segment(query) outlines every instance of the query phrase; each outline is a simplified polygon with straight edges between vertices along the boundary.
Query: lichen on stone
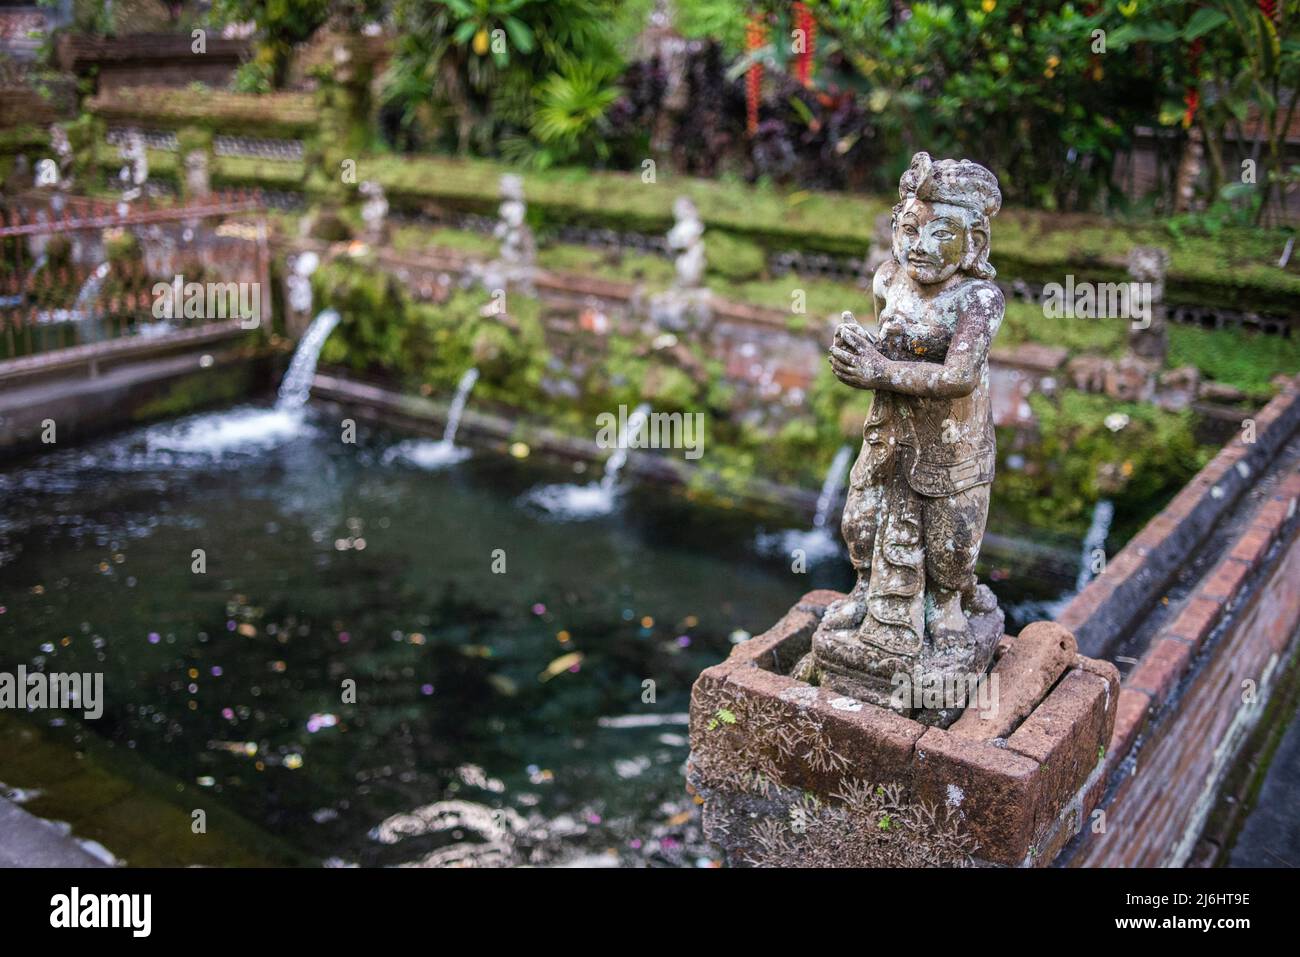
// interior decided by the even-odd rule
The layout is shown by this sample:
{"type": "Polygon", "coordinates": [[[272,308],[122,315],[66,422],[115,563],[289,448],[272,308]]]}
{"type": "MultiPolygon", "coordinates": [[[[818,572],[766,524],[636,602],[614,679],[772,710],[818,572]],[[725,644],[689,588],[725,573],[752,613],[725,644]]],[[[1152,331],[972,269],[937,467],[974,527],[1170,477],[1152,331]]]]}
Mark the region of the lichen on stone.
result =
{"type": "Polygon", "coordinates": [[[799,763],[819,773],[836,773],[848,769],[849,760],[835,750],[821,718],[804,706],[793,713],[779,701],[756,698],[739,698],[724,694],[706,694],[693,710],[710,718],[697,722],[691,734],[698,774],[707,786],[732,789],[767,796],[773,786],[790,786],[785,770],[799,763]]]}
{"type": "Polygon", "coordinates": [[[961,816],[951,807],[939,808],[925,801],[908,801],[905,789],[899,784],[875,785],[848,778],[828,802],[807,795],[792,808],[787,818],[767,817],[752,824],[744,861],[755,866],[814,867],[971,867],[976,846],[974,839],[963,829],[961,816]]]}

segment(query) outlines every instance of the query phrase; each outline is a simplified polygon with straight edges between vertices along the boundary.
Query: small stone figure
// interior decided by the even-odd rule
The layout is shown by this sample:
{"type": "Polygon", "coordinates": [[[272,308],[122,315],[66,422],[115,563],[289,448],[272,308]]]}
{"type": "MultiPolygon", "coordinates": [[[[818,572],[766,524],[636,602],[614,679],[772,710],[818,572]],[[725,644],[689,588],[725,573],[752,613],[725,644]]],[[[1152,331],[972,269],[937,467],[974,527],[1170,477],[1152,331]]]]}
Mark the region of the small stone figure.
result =
{"type": "Polygon", "coordinates": [[[674,260],[675,276],[673,288],[651,297],[651,317],[662,328],[678,331],[693,327],[699,328],[708,324],[712,314],[710,293],[704,285],[705,261],[704,227],[694,203],[688,197],[677,197],[673,207],[675,222],[666,238],[668,248],[678,253],[674,260]]]}
{"type": "Polygon", "coordinates": [[[119,154],[126,164],[118,175],[126,186],[122,198],[124,202],[130,202],[140,197],[149,174],[147,147],[142,135],[138,130],[132,129],[127,133],[124,144],[119,148],[119,154]]]}
{"type": "Polygon", "coordinates": [[[386,218],[390,207],[381,185],[372,181],[363,181],[358,188],[360,193],[365,198],[361,208],[361,217],[365,225],[364,240],[372,246],[382,244],[387,236],[386,218]]]}
{"type": "Polygon", "coordinates": [[[666,236],[669,249],[679,251],[674,262],[676,276],[675,284],[678,289],[696,289],[702,287],[705,268],[705,248],[703,240],[704,227],[694,204],[688,197],[678,197],[673,204],[675,224],[666,236]]]}
{"type": "Polygon", "coordinates": [[[211,191],[208,155],[205,149],[194,149],[185,154],[183,160],[185,172],[185,195],[187,199],[201,199],[206,198],[210,195],[211,191]]]}
{"type": "Polygon", "coordinates": [[[52,124],[49,129],[51,145],[58,159],[57,165],[59,172],[59,186],[64,189],[68,188],[71,184],[75,155],[66,131],[62,125],[52,124]]]}
{"type": "Polygon", "coordinates": [[[535,265],[536,248],[531,229],[526,224],[526,205],[524,199],[522,178],[516,175],[509,174],[501,177],[500,192],[503,200],[499,208],[500,221],[494,231],[494,236],[501,240],[500,260],[510,266],[531,268],[535,265]]]}
{"type": "MultiPolygon", "coordinates": [[[[1001,194],[994,174],[972,161],[933,160],[922,151],[900,179],[900,202],[893,208],[892,258],[874,273],[873,294],[879,321],[878,338],[847,317],[836,331],[830,359],[835,375],[848,386],[875,391],[860,453],[852,472],[841,526],[858,579],[850,595],[829,607],[794,675],[859,699],[912,715],[921,689],[960,686],[986,671],[1003,629],[1003,616],[991,591],[977,582],[974,569],[985,528],[995,461],[995,441],[987,362],[990,344],[1004,317],[1004,300],[989,262],[990,218],[1000,210],[1001,194]]],[[[916,719],[945,727],[961,713],[962,701],[916,711],[916,719]]]]}
{"type": "Polygon", "coordinates": [[[1138,246],[1131,249],[1127,258],[1128,273],[1134,282],[1144,284],[1145,288],[1141,295],[1149,310],[1150,324],[1135,324],[1130,327],[1128,339],[1129,349],[1132,354],[1153,364],[1152,374],[1164,364],[1168,348],[1168,337],[1164,301],[1165,282],[1170,262],[1169,252],[1161,247],[1138,246]]]}
{"type": "Polygon", "coordinates": [[[289,324],[293,333],[300,335],[307,327],[313,315],[313,292],[311,282],[311,277],[319,267],[320,261],[319,257],[315,252],[305,251],[291,261],[289,270],[285,277],[285,284],[288,300],[289,324]]]}
{"type": "Polygon", "coordinates": [[[492,233],[501,243],[497,260],[474,269],[473,276],[492,293],[513,286],[528,294],[533,293],[536,270],[536,244],[531,230],[526,222],[527,208],[524,199],[522,178],[513,174],[505,174],[500,179],[500,193],[502,200],[498,210],[499,220],[492,233]]]}

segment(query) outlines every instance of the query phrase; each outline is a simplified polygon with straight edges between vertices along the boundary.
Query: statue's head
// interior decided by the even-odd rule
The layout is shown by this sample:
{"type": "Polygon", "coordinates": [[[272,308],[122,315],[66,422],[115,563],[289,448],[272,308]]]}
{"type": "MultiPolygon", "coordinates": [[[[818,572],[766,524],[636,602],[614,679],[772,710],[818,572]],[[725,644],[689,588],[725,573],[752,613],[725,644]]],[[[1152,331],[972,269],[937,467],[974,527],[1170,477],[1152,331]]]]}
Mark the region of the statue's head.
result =
{"type": "Polygon", "coordinates": [[[901,178],[899,186],[900,201],[893,209],[893,252],[896,260],[914,281],[925,284],[943,282],[958,272],[991,280],[996,272],[988,262],[990,235],[989,219],[1000,210],[1001,196],[996,177],[984,167],[968,160],[942,160],[935,162],[926,152],[918,152],[901,178]]]}
{"type": "Polygon", "coordinates": [[[503,174],[499,181],[499,190],[502,200],[524,202],[524,183],[522,177],[517,174],[503,174]]]}

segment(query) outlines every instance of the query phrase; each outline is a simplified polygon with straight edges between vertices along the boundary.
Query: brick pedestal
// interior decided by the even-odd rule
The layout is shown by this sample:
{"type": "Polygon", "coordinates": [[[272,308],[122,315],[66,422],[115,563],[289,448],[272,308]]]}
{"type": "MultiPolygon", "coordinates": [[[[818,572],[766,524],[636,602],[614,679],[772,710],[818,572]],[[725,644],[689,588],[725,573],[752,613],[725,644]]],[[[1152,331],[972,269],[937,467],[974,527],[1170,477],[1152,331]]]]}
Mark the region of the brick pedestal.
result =
{"type": "Polygon", "coordinates": [[[1084,823],[1101,794],[1103,745],[1110,739],[1119,697],[1119,675],[1112,664],[1079,656],[1025,720],[1006,737],[987,742],[965,739],[873,705],[789,678],[787,672],[806,651],[826,605],[842,596],[829,590],[809,593],[771,630],[736,647],[727,661],[704,670],[693,687],[690,718],[691,753],[687,784],[702,803],[705,832],[733,865],[945,866],[966,865],[1038,866],[1048,863],[1084,823]]]}

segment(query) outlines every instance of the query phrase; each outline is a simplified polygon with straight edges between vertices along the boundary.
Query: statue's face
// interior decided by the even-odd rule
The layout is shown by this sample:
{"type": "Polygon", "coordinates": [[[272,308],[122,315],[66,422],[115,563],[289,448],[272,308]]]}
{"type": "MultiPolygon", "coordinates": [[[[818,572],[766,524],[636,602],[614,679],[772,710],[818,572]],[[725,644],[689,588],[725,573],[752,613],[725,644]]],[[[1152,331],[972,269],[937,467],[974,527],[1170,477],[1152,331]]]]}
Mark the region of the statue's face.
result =
{"type": "Polygon", "coordinates": [[[967,245],[965,213],[960,207],[916,199],[911,199],[900,214],[894,235],[894,250],[896,256],[914,282],[932,284],[945,281],[961,268],[967,245]]]}

